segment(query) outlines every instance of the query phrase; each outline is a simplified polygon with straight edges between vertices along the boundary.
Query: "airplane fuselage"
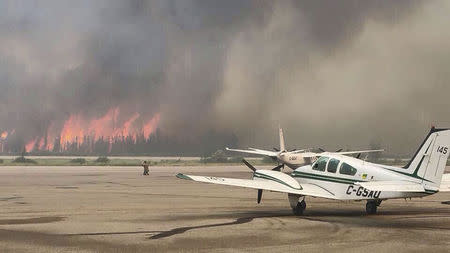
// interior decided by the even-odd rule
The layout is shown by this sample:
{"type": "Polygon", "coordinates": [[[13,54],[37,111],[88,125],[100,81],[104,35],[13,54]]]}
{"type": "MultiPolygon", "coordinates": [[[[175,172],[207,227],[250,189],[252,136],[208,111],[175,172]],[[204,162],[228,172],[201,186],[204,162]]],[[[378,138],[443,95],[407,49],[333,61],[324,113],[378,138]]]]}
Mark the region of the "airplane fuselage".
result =
{"type": "Polygon", "coordinates": [[[291,174],[300,184],[307,183],[316,185],[327,191],[338,199],[345,200],[394,199],[392,198],[409,198],[426,196],[438,192],[430,190],[426,193],[408,192],[371,191],[355,184],[358,182],[384,181],[389,180],[406,180],[420,183],[422,180],[401,174],[401,168],[389,166],[384,166],[367,162],[351,157],[340,155],[325,155],[324,158],[334,159],[339,161],[337,168],[341,166],[344,162],[356,169],[355,175],[348,175],[340,173],[339,169],[334,172],[327,171],[327,165],[323,171],[312,167],[316,164],[307,165],[296,168],[291,174]]]}
{"type": "Polygon", "coordinates": [[[281,153],[281,154],[277,156],[277,160],[281,163],[283,163],[287,166],[293,170],[294,170],[302,166],[304,166],[310,164],[316,160],[315,158],[307,157],[304,156],[304,154],[310,154],[309,152],[307,153],[298,153],[294,154],[290,153],[281,153]]]}

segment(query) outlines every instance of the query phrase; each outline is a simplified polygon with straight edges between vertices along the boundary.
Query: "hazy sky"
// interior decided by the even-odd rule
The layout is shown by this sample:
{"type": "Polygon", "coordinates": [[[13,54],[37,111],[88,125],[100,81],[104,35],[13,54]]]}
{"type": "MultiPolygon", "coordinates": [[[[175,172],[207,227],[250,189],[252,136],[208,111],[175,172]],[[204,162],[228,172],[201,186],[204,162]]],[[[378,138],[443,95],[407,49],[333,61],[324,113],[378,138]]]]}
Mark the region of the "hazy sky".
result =
{"type": "Polygon", "coordinates": [[[449,100],[450,58],[450,1],[355,1],[268,1],[154,0],[40,1],[0,0],[0,130],[14,129],[26,139],[43,133],[51,123],[61,125],[71,114],[79,113],[89,117],[98,117],[116,105],[128,113],[138,112],[144,115],[161,114],[160,128],[167,134],[181,138],[196,138],[211,129],[226,133],[236,133],[242,147],[249,145],[271,147],[277,143],[277,126],[283,126],[288,147],[366,148],[370,142],[378,142],[391,153],[410,153],[417,147],[432,124],[442,127],[450,126],[449,100]]]}

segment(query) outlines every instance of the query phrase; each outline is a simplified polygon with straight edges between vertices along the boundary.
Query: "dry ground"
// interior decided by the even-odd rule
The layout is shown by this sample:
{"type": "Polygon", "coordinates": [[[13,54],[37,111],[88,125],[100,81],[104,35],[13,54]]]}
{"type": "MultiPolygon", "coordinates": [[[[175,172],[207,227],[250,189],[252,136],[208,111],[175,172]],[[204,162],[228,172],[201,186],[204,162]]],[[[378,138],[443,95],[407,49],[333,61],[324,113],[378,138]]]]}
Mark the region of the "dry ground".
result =
{"type": "Polygon", "coordinates": [[[289,252],[302,250],[325,252],[422,252],[450,252],[450,205],[444,202],[450,200],[450,193],[439,193],[430,197],[410,201],[396,200],[383,202],[377,215],[369,216],[364,213],[365,202],[342,202],[311,198],[307,199],[308,208],[303,217],[292,217],[286,195],[264,192],[262,204],[256,205],[256,191],[244,189],[202,184],[178,179],[173,176],[179,172],[207,175],[250,178],[250,171],[243,166],[221,167],[163,167],[151,168],[151,175],[143,177],[139,167],[0,167],[0,252],[159,252],[163,251],[188,252],[196,251],[209,252],[289,252]]]}

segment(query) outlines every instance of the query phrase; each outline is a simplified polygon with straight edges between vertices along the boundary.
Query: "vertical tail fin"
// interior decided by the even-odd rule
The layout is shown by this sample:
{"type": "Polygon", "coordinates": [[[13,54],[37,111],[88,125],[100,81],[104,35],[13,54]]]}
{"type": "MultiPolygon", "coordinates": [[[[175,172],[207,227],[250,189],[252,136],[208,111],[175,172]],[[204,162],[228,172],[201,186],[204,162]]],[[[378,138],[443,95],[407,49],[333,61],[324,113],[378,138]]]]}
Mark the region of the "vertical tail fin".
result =
{"type": "Polygon", "coordinates": [[[433,127],[422,144],[417,151],[414,156],[405,168],[406,168],[409,174],[414,177],[422,180],[422,182],[427,189],[432,189],[439,188],[444,170],[445,170],[447,160],[450,153],[450,129],[437,129],[433,127]]]}
{"type": "Polygon", "coordinates": [[[279,127],[279,135],[280,147],[280,151],[286,151],[284,138],[283,133],[283,131],[281,127],[279,127]]]}

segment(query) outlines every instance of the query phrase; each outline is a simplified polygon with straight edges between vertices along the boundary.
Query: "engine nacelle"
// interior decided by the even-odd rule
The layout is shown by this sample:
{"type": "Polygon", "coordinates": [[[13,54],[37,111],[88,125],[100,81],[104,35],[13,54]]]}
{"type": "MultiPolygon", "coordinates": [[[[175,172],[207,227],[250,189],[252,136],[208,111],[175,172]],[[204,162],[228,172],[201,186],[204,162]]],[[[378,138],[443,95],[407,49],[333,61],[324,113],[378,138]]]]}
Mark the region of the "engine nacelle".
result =
{"type": "Polygon", "coordinates": [[[299,183],[292,177],[284,173],[276,171],[270,170],[256,170],[253,175],[253,179],[256,180],[267,180],[282,184],[289,187],[297,190],[301,190],[302,189],[299,183]]]}

